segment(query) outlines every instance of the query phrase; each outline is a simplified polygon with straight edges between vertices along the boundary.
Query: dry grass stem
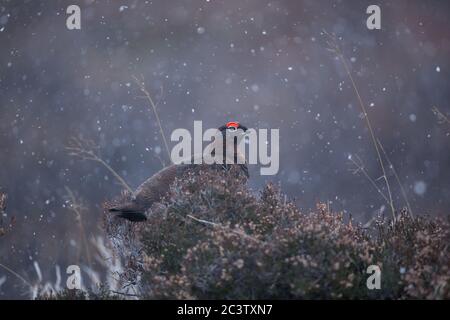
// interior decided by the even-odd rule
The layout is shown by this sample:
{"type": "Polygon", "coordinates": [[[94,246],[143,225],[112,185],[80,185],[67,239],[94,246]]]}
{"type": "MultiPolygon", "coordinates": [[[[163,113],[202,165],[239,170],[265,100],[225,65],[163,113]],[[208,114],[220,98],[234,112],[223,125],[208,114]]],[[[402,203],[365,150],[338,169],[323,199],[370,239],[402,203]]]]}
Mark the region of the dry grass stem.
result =
{"type": "Polygon", "coordinates": [[[83,160],[88,160],[100,163],[102,165],[116,178],[123,187],[131,193],[133,193],[133,190],[119,174],[107,163],[98,155],[97,151],[99,148],[93,141],[89,140],[84,140],[72,137],[69,142],[68,146],[66,146],[66,151],[67,149],[69,155],[80,158],[83,160]]]}
{"type": "Polygon", "coordinates": [[[390,160],[384,148],[379,140],[378,139],[379,146],[385,157],[390,169],[391,169],[398,184],[407,207],[408,211],[411,216],[413,216],[413,212],[407,196],[406,192],[394,166],[390,160]]]}
{"type": "Polygon", "coordinates": [[[353,89],[356,94],[360,107],[365,119],[367,127],[370,133],[371,140],[375,149],[377,156],[378,161],[382,172],[382,177],[385,182],[389,199],[388,203],[390,207],[393,219],[395,222],[395,211],[390,184],[386,174],[385,165],[382,158],[372,125],[366,109],[365,104],[363,101],[358,88],[345,58],[337,42],[336,37],[325,31],[324,32],[328,38],[327,43],[329,47],[329,50],[335,53],[341,62],[352,84],[353,89]]]}
{"type": "Polygon", "coordinates": [[[352,170],[353,174],[358,174],[359,172],[363,174],[372,185],[387,203],[388,204],[389,204],[389,200],[386,196],[378,186],[373,178],[371,178],[365,169],[364,165],[361,159],[356,155],[353,155],[356,157],[356,161],[353,157],[354,156],[349,156],[348,158],[355,166],[354,170],[353,168],[352,170]]]}
{"type": "Polygon", "coordinates": [[[170,156],[170,152],[166,138],[164,132],[161,122],[160,118],[157,111],[157,104],[155,104],[153,99],[149,92],[146,88],[143,76],[142,75],[140,80],[135,76],[133,76],[133,78],[140,90],[144,95],[144,98],[148,101],[149,105],[149,108],[153,113],[157,122],[160,132],[169,160],[169,162],[171,158],[170,156]]]}
{"type": "MultiPolygon", "coordinates": [[[[88,208],[83,204],[81,200],[77,199],[74,193],[69,187],[65,186],[65,189],[67,193],[67,197],[70,203],[69,207],[75,214],[76,220],[78,224],[80,233],[79,237],[81,242],[84,247],[86,254],[86,256],[88,267],[92,269],[92,262],[89,245],[86,233],[83,222],[83,213],[88,208]]],[[[81,246],[78,254],[77,261],[79,261],[81,250],[81,246]]]]}
{"type": "Polygon", "coordinates": [[[23,282],[28,286],[31,288],[33,287],[30,282],[29,282],[23,277],[19,274],[10,268],[5,265],[1,263],[0,262],[0,267],[1,267],[19,279],[23,282]]]}

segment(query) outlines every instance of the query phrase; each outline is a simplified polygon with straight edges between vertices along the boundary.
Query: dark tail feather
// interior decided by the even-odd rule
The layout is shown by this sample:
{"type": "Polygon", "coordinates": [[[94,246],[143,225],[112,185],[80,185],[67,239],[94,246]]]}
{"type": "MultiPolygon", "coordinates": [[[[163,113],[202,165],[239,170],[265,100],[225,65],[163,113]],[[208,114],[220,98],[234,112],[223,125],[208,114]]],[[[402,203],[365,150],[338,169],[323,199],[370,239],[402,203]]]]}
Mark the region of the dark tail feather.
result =
{"type": "Polygon", "coordinates": [[[127,210],[115,208],[111,208],[110,210],[109,208],[109,212],[115,213],[117,217],[123,218],[133,222],[140,222],[148,220],[144,212],[142,212],[131,210],[127,210]]]}

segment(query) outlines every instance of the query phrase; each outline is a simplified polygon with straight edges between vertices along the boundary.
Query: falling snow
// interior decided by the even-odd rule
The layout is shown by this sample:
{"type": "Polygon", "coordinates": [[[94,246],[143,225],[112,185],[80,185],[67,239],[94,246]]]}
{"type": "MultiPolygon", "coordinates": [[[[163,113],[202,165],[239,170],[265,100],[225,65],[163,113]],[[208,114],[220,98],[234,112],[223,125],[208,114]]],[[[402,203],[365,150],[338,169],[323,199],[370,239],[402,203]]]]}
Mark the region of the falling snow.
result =
{"type": "MultiPolygon", "coordinates": [[[[367,222],[375,212],[386,210],[385,201],[365,174],[385,193],[379,159],[367,123],[371,124],[374,137],[383,147],[382,159],[391,162],[415,211],[433,214],[447,212],[450,206],[449,127],[445,119],[450,118],[449,36],[440,28],[450,20],[444,3],[435,2],[424,11],[420,1],[411,1],[410,10],[393,0],[383,7],[388,18],[381,32],[368,31],[361,21],[367,15],[363,9],[345,2],[249,0],[239,5],[230,1],[177,1],[83,2],[82,30],[70,31],[65,27],[65,10],[48,1],[30,1],[25,7],[11,0],[0,5],[0,161],[0,192],[8,193],[8,217],[15,216],[17,230],[2,241],[0,256],[7,256],[11,267],[23,275],[33,269],[33,261],[39,260],[43,277],[54,277],[55,264],[70,265],[82,247],[76,214],[68,194],[70,189],[87,209],[83,222],[89,236],[98,235],[102,203],[124,189],[106,166],[113,168],[134,188],[170,162],[151,103],[135,82],[144,83],[158,113],[169,145],[171,132],[178,128],[192,129],[193,120],[202,120],[205,128],[220,126],[229,121],[238,121],[251,128],[280,129],[280,172],[269,180],[280,182],[284,192],[302,208],[314,208],[317,201],[333,201],[333,210],[349,213],[357,220],[367,222]],[[70,156],[66,148],[73,137],[93,142],[102,161],[84,161],[70,156]],[[353,79],[349,78],[344,66],[335,53],[329,51],[323,29],[335,32],[353,79]]],[[[17,284],[0,272],[0,296],[22,297],[17,284]]],[[[396,207],[404,207],[403,192],[397,185],[393,169],[386,166],[396,207]]],[[[269,178],[258,175],[258,167],[251,167],[249,185],[257,191],[269,178]]]]}

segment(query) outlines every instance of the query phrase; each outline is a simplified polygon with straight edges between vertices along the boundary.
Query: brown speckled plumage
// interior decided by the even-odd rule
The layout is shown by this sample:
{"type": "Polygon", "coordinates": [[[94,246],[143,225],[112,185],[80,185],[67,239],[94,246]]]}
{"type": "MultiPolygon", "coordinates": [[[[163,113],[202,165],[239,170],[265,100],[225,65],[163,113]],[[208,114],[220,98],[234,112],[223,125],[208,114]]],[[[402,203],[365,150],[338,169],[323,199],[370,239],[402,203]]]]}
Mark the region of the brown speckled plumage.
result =
{"type": "MultiPolygon", "coordinates": [[[[248,169],[246,164],[230,164],[226,165],[216,164],[172,164],[156,173],[140,185],[133,194],[133,200],[114,207],[109,209],[110,212],[116,213],[118,217],[124,218],[133,221],[142,221],[146,220],[146,211],[151,207],[153,203],[160,201],[165,194],[169,191],[170,186],[174,181],[176,177],[181,177],[189,171],[197,172],[201,170],[224,170],[228,169],[232,166],[239,166],[244,176],[248,177],[248,169]]],[[[195,155],[191,159],[191,163],[194,163],[195,155]]],[[[222,131],[224,129],[218,129],[222,131]]]]}

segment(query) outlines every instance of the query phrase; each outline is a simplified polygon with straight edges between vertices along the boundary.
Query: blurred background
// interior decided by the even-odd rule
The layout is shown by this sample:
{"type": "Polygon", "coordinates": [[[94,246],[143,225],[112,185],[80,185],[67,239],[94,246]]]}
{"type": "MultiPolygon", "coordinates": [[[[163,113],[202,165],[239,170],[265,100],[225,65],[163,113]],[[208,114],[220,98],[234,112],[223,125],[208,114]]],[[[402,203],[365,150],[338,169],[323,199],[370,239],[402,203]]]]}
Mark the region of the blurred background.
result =
{"type": "MultiPolygon", "coordinates": [[[[273,181],[307,213],[320,200],[364,223],[380,212],[389,215],[388,205],[363,172],[386,194],[386,190],[376,153],[353,87],[342,63],[328,47],[324,30],[335,35],[364,102],[375,133],[397,173],[414,214],[448,215],[450,205],[450,138],[449,107],[450,1],[440,1],[278,0],[96,1],[14,1],[0,0],[0,191],[8,195],[6,214],[1,218],[7,223],[14,216],[13,229],[0,239],[0,298],[30,298],[30,284],[59,281],[65,284],[67,266],[73,264],[86,265],[85,272],[95,270],[100,278],[104,267],[95,256],[96,247],[92,239],[102,240],[102,203],[120,193],[123,187],[101,163],[70,156],[65,148],[73,138],[94,141],[98,155],[134,188],[162,167],[168,160],[156,120],[132,76],[144,77],[146,88],[155,100],[166,137],[176,128],[193,129],[193,120],[202,120],[204,128],[217,127],[231,120],[236,120],[251,128],[280,128],[280,172],[275,176],[260,176],[258,166],[252,166],[250,184],[256,191],[268,181],[273,181]],[[68,30],[66,8],[73,3],[81,7],[81,30],[68,30]],[[366,8],[377,3],[381,9],[381,30],[368,30],[366,8]],[[355,161],[363,170],[355,173],[355,161]]],[[[401,209],[407,205],[392,170],[387,168],[395,208],[401,209]]]]}

